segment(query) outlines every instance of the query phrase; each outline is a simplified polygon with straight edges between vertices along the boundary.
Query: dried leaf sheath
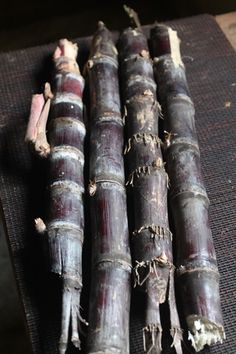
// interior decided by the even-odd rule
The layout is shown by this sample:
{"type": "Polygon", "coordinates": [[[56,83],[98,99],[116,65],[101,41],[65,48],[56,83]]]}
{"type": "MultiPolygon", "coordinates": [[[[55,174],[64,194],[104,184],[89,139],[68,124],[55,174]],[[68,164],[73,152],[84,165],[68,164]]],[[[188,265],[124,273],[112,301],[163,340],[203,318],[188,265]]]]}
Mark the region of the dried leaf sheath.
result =
{"type": "Polygon", "coordinates": [[[201,350],[205,344],[212,344],[223,340],[225,336],[223,326],[219,294],[219,278],[212,236],[209,225],[208,210],[209,202],[204,185],[201,170],[199,149],[194,118],[194,107],[190,97],[183,64],[181,60],[178,35],[170,28],[159,24],[151,31],[151,39],[153,50],[154,58],[155,75],[158,86],[158,92],[164,112],[164,122],[166,133],[166,156],[168,173],[170,178],[170,198],[175,228],[177,245],[178,281],[183,300],[182,304],[189,331],[189,338],[196,351],[201,350]]]}
{"type": "Polygon", "coordinates": [[[144,349],[149,353],[160,353],[162,349],[161,341],[162,329],[159,305],[168,300],[170,309],[171,334],[173,338],[173,345],[177,353],[182,353],[181,344],[181,332],[176,308],[173,282],[174,275],[172,251],[172,235],[169,229],[167,206],[167,196],[168,178],[163,163],[161,149],[161,142],[158,136],[158,124],[159,106],[156,100],[156,86],[154,81],[152,63],[149,58],[147,40],[141,31],[137,29],[126,29],[120,38],[119,45],[121,64],[121,72],[126,113],[126,126],[127,144],[125,150],[127,157],[128,172],[129,176],[127,184],[131,186],[130,191],[133,203],[134,218],[134,226],[132,242],[134,266],[135,285],[144,286],[147,294],[146,323],[144,330],[144,349]]]}
{"type": "Polygon", "coordinates": [[[33,98],[30,119],[25,139],[33,143],[37,152],[44,157],[49,156],[50,163],[49,197],[48,216],[46,226],[41,219],[36,219],[36,228],[42,232],[47,230],[50,256],[51,271],[60,275],[63,279],[61,336],[59,346],[60,353],[65,353],[69,334],[69,328],[71,328],[71,340],[76,347],[80,347],[79,333],[81,322],[86,323],[80,316],[80,297],[82,286],[82,251],[84,222],[83,199],[84,186],[83,175],[84,158],[83,151],[85,132],[85,127],[83,123],[83,114],[82,95],[84,84],[76,61],[77,49],[76,45],[64,39],[59,44],[54,54],[55,67],[54,86],[54,96],[50,91],[50,86],[46,83],[44,95],[47,100],[43,106],[41,102],[41,96],[36,94],[33,98]],[[48,135],[49,145],[46,139],[46,124],[51,101],[50,121],[48,125],[48,135]]]}
{"type": "Polygon", "coordinates": [[[109,32],[101,21],[93,39],[91,49],[90,58],[87,64],[90,90],[90,123],[91,127],[90,148],[90,179],[89,192],[91,196],[92,252],[92,278],[89,317],[90,326],[87,344],[89,353],[129,353],[129,317],[131,282],[131,263],[129,245],[129,238],[126,205],[126,192],[124,184],[123,139],[123,123],[120,112],[120,102],[118,80],[118,71],[117,52],[109,32]]]}

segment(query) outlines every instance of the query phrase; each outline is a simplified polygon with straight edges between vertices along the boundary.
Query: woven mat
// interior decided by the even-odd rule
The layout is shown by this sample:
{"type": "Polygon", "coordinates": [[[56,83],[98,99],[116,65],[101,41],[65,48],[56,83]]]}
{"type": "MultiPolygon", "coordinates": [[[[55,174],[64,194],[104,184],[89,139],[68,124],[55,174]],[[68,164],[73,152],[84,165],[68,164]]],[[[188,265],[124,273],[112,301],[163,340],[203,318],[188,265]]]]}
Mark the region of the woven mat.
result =
{"type": "MultiPolygon", "coordinates": [[[[40,90],[44,82],[50,78],[51,62],[50,56],[56,45],[52,44],[0,55],[0,69],[1,73],[0,88],[0,178],[1,198],[15,273],[24,309],[33,352],[39,354],[56,354],[60,323],[60,298],[58,294],[59,280],[49,275],[44,255],[45,241],[43,237],[37,236],[34,230],[33,221],[35,217],[44,215],[43,207],[47,162],[38,160],[31,155],[24,143],[24,137],[30,106],[31,94],[40,90]]],[[[236,54],[211,16],[205,15],[169,22],[177,30],[182,41],[182,52],[192,96],[196,109],[196,123],[198,131],[202,160],[203,174],[211,203],[210,212],[211,225],[213,233],[221,277],[221,296],[227,339],[223,345],[217,345],[203,351],[205,353],[236,353],[236,337],[234,333],[236,326],[236,251],[236,143],[236,54]]],[[[142,301],[139,293],[133,296],[131,316],[131,354],[143,354],[141,333],[142,323],[142,301]]],[[[89,38],[77,40],[81,48],[79,61],[82,65],[87,58],[89,38]]],[[[85,310],[88,289],[85,281],[85,310]]],[[[75,349],[70,348],[68,353],[77,353],[75,349]]],[[[89,268],[90,260],[84,260],[89,268]]],[[[173,351],[163,350],[167,354],[173,351]]]]}

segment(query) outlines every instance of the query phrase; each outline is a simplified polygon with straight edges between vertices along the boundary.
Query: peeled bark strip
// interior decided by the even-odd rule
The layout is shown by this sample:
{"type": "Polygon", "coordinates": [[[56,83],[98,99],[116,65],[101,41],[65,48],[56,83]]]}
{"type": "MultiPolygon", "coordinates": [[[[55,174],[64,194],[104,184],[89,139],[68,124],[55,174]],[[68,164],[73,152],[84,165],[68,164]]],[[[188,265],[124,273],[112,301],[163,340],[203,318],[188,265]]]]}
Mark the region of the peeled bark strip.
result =
{"type": "Polygon", "coordinates": [[[54,97],[51,92],[49,84],[45,84],[45,104],[41,95],[34,95],[32,103],[31,114],[26,136],[26,140],[31,141],[35,146],[35,150],[41,154],[45,151],[44,147],[48,146],[45,156],[49,156],[50,163],[49,200],[49,210],[46,224],[39,218],[35,220],[36,228],[41,233],[47,232],[49,245],[51,271],[60,275],[63,279],[62,300],[62,310],[61,333],[59,348],[61,354],[65,353],[69,338],[69,330],[71,330],[71,340],[76,347],[80,348],[79,331],[82,323],[87,324],[80,314],[80,298],[82,286],[82,252],[84,221],[83,199],[84,187],[83,174],[84,162],[83,145],[84,147],[85,127],[83,121],[83,114],[82,95],[84,84],[76,61],[77,49],[76,45],[64,39],[59,44],[54,54],[55,69],[54,84],[54,97]],[[46,126],[50,104],[51,103],[50,121],[48,125],[48,137],[49,143],[40,145],[41,141],[46,141],[46,126]]]}
{"type": "Polygon", "coordinates": [[[117,52],[109,32],[101,21],[99,23],[98,29],[93,39],[90,56],[87,67],[90,89],[90,119],[91,130],[90,145],[90,178],[89,191],[91,199],[92,253],[92,277],[89,316],[90,325],[87,344],[89,353],[129,353],[129,318],[131,285],[131,261],[129,245],[129,237],[127,217],[126,196],[124,173],[123,148],[123,122],[120,111],[120,102],[118,80],[118,71],[117,52]]]}
{"type": "Polygon", "coordinates": [[[170,198],[175,228],[177,247],[177,272],[180,291],[182,295],[182,305],[189,331],[189,338],[195,350],[200,351],[206,344],[210,345],[222,341],[225,337],[219,295],[219,278],[213,241],[209,223],[208,212],[209,202],[204,185],[201,170],[199,149],[194,119],[194,107],[190,97],[183,64],[181,59],[178,34],[170,28],[162,25],[156,25],[151,32],[151,41],[153,50],[155,74],[159,96],[164,112],[164,122],[166,133],[165,153],[167,162],[167,169],[170,179],[170,198]]]}
{"type": "Polygon", "coordinates": [[[133,204],[133,211],[134,227],[132,240],[135,286],[144,286],[147,295],[146,318],[146,324],[143,329],[144,341],[144,349],[149,353],[160,353],[162,349],[162,327],[160,315],[160,305],[168,301],[170,311],[171,333],[173,340],[173,345],[177,353],[182,353],[181,344],[182,335],[175,301],[174,286],[174,270],[172,252],[172,235],[169,229],[167,206],[167,199],[168,177],[165,170],[161,150],[161,142],[158,136],[158,129],[159,105],[156,99],[156,86],[154,81],[152,63],[149,57],[147,41],[141,30],[129,28],[123,32],[119,42],[121,65],[121,70],[126,116],[126,130],[127,140],[125,150],[129,174],[127,185],[129,185],[133,204]]]}
{"type": "Polygon", "coordinates": [[[51,93],[50,86],[47,82],[45,85],[45,95],[41,94],[34,94],[32,97],[31,108],[29,120],[25,137],[25,142],[26,142],[33,146],[33,150],[42,157],[47,157],[50,152],[50,146],[47,140],[46,135],[46,128],[52,95],[49,98],[48,94],[49,90],[51,93]]]}

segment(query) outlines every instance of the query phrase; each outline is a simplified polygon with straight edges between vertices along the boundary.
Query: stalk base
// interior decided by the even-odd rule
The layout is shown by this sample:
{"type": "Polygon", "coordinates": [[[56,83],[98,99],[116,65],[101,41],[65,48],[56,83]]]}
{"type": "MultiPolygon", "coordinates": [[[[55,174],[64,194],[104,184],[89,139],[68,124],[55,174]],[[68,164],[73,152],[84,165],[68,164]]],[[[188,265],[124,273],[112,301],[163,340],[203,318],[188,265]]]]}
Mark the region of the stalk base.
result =
{"type": "Polygon", "coordinates": [[[80,299],[81,289],[76,288],[70,284],[70,280],[64,279],[63,291],[62,308],[61,335],[59,343],[59,350],[60,354],[64,354],[66,352],[68,340],[69,333],[69,329],[71,326],[71,341],[76,348],[80,349],[80,342],[79,333],[82,333],[81,328],[81,323],[88,325],[88,323],[81,317],[80,310],[80,299]]]}
{"type": "Polygon", "coordinates": [[[146,354],[157,354],[161,353],[162,349],[161,338],[162,340],[162,330],[161,325],[154,324],[150,324],[143,328],[143,335],[144,351],[148,353],[146,354]]]}

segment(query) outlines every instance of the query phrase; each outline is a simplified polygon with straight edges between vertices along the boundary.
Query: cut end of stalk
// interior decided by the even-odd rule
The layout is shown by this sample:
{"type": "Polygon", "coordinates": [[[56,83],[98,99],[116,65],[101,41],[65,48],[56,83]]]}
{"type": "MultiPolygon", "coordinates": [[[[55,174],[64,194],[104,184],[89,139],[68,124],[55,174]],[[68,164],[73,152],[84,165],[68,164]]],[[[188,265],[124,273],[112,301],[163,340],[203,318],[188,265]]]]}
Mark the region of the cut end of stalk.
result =
{"type": "Polygon", "coordinates": [[[75,72],[80,73],[78,65],[76,61],[77,56],[78,52],[78,45],[66,39],[60,39],[59,44],[54,52],[53,57],[57,71],[62,72],[62,71],[67,72],[75,72]]]}
{"type": "Polygon", "coordinates": [[[187,317],[187,322],[189,330],[188,334],[188,338],[191,342],[192,345],[196,352],[198,352],[203,349],[205,345],[210,345],[208,346],[218,343],[222,343],[225,338],[225,334],[223,326],[218,325],[208,320],[207,318],[195,315],[187,317]]]}
{"type": "Polygon", "coordinates": [[[35,226],[36,230],[39,234],[43,234],[45,233],[47,229],[45,224],[43,220],[41,218],[37,218],[33,221],[35,221],[35,226]]]}
{"type": "Polygon", "coordinates": [[[143,328],[143,339],[144,351],[148,354],[157,354],[161,353],[162,349],[162,343],[161,345],[162,335],[162,329],[160,325],[154,324],[150,324],[143,328]]]}
{"type": "Polygon", "coordinates": [[[72,43],[72,42],[66,39],[63,39],[59,40],[59,45],[56,49],[55,53],[54,54],[54,59],[56,59],[59,57],[63,56],[68,58],[72,60],[76,60],[77,55],[78,51],[78,47],[76,43],[72,43]]]}
{"type": "Polygon", "coordinates": [[[103,21],[98,21],[98,29],[102,29],[106,26],[105,25],[103,21]]]}
{"type": "Polygon", "coordinates": [[[46,82],[44,86],[44,98],[45,100],[52,99],[54,96],[52,92],[50,83],[46,82]]]}
{"type": "Polygon", "coordinates": [[[82,333],[81,324],[82,323],[88,327],[88,323],[81,317],[80,310],[80,300],[81,288],[77,288],[70,284],[70,280],[64,279],[63,293],[62,306],[62,316],[61,331],[61,335],[59,343],[59,350],[60,354],[64,354],[67,348],[70,326],[71,328],[71,336],[70,340],[76,348],[80,349],[81,343],[79,333],[82,333]]]}

